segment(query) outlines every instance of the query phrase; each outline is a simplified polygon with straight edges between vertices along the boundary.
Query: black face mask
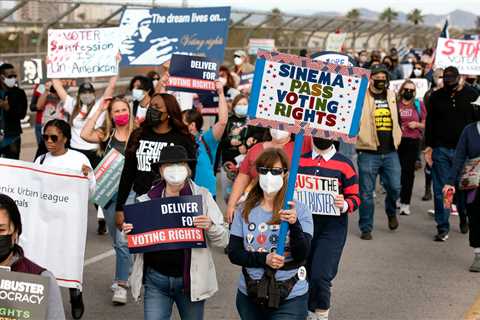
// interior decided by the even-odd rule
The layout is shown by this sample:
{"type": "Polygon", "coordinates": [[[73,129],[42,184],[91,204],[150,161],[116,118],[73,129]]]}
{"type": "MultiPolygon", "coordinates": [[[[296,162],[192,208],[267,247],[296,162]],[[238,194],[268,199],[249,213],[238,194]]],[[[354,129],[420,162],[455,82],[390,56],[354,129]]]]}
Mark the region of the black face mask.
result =
{"type": "Polygon", "coordinates": [[[444,80],[444,87],[446,91],[450,92],[455,91],[453,90],[457,87],[458,83],[459,82],[445,82],[444,80]]]}
{"type": "Polygon", "coordinates": [[[325,150],[331,147],[333,143],[333,140],[326,139],[322,138],[314,137],[313,139],[313,143],[317,149],[321,150],[325,150]]]}
{"type": "Polygon", "coordinates": [[[474,78],[466,78],[465,81],[466,82],[470,84],[471,85],[473,85],[475,83],[476,79],[474,78]]]}
{"type": "Polygon", "coordinates": [[[5,261],[12,251],[13,249],[12,235],[0,235],[0,262],[1,262],[5,261]]]}
{"type": "Polygon", "coordinates": [[[410,90],[405,90],[402,95],[403,98],[408,101],[412,99],[414,96],[414,91],[410,90]]]}
{"type": "Polygon", "coordinates": [[[152,107],[149,107],[147,110],[145,118],[145,120],[147,124],[152,126],[156,126],[163,122],[163,121],[162,117],[164,113],[152,107]]]}
{"type": "Polygon", "coordinates": [[[387,81],[385,80],[375,80],[374,78],[373,83],[373,87],[378,90],[382,90],[382,91],[386,89],[386,85],[387,81]]]}

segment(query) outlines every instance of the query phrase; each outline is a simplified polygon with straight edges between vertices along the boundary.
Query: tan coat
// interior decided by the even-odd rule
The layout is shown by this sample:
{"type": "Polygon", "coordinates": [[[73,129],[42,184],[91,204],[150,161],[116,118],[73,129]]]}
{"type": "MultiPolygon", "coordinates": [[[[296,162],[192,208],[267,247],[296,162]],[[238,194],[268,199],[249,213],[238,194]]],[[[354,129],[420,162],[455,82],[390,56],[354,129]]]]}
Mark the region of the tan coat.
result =
{"type": "MultiPolygon", "coordinates": [[[[368,88],[366,93],[360,123],[360,128],[356,146],[357,150],[369,150],[376,151],[379,145],[380,145],[375,124],[375,108],[374,99],[368,88]]],[[[402,133],[401,128],[399,124],[398,113],[395,95],[393,91],[387,90],[387,99],[392,118],[393,128],[392,132],[395,149],[397,149],[401,141],[402,133]]]]}

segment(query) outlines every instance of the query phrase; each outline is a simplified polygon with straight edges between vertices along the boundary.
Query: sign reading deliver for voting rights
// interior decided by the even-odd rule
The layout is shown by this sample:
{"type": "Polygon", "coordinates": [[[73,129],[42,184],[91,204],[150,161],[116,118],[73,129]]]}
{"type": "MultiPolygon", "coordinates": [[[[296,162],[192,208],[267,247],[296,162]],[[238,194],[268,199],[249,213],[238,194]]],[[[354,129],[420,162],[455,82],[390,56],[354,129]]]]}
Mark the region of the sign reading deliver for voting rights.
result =
{"type": "Polygon", "coordinates": [[[51,279],[38,275],[17,272],[13,272],[0,269],[0,319],[17,320],[30,319],[43,320],[47,319],[48,293],[48,286],[51,279]]]}
{"type": "Polygon", "coordinates": [[[122,36],[120,47],[123,66],[154,65],[160,65],[171,59],[173,53],[188,55],[208,57],[219,64],[223,62],[225,46],[227,42],[228,32],[228,25],[230,17],[230,7],[179,8],[156,7],[148,9],[128,9],[123,12],[119,26],[122,36]]]}
{"type": "Polygon", "coordinates": [[[138,253],[167,250],[190,248],[206,248],[205,236],[202,229],[193,227],[193,217],[203,214],[202,197],[198,195],[193,196],[167,197],[125,206],[125,221],[132,224],[133,228],[132,232],[128,234],[128,246],[131,253],[138,253]]]}
{"type": "Polygon", "coordinates": [[[259,51],[255,68],[255,72],[248,112],[250,119],[249,124],[265,127],[270,127],[297,133],[301,131],[306,135],[317,136],[336,140],[340,138],[346,143],[355,143],[359,130],[359,122],[363,106],[363,102],[368,83],[369,71],[365,69],[340,65],[328,64],[303,57],[273,52],[259,51]]]}
{"type": "Polygon", "coordinates": [[[204,93],[210,91],[215,91],[215,80],[217,77],[218,63],[209,60],[208,58],[173,54],[171,59],[169,71],[169,82],[167,86],[167,90],[176,91],[181,91],[195,93],[204,93]]]}

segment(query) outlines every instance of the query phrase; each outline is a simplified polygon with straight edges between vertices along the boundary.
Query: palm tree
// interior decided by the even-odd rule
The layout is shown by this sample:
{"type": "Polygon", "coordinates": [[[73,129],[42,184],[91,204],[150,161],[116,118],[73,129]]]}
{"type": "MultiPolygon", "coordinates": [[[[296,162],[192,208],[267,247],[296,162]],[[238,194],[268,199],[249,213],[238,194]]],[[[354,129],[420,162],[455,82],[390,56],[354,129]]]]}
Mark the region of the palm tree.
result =
{"type": "Polygon", "coordinates": [[[423,23],[423,19],[424,17],[422,14],[421,10],[417,9],[413,9],[407,16],[407,20],[411,22],[415,25],[417,25],[421,23],[423,23]]]}
{"type": "Polygon", "coordinates": [[[397,12],[393,10],[389,7],[387,7],[379,16],[379,20],[388,23],[388,46],[390,49],[391,45],[392,36],[391,29],[391,23],[395,20],[396,20],[398,16],[398,12],[397,12]]]}
{"type": "Polygon", "coordinates": [[[348,12],[347,13],[345,17],[353,21],[351,29],[352,31],[352,35],[351,48],[355,50],[355,46],[357,35],[356,31],[355,33],[356,27],[356,22],[359,18],[360,17],[360,13],[358,9],[353,9],[348,12]]]}

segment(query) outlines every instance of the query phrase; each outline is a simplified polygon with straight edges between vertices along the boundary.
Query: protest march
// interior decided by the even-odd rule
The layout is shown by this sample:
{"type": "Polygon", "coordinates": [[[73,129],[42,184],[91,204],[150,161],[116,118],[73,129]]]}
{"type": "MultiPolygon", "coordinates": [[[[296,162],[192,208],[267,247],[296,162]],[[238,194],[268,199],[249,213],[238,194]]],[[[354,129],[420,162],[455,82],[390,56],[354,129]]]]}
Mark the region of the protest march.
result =
{"type": "Polygon", "coordinates": [[[464,0],[437,8],[406,0],[403,6],[375,0],[360,9],[346,0],[316,14],[305,0],[293,5],[284,1],[246,4],[245,8],[226,0],[216,6],[195,7],[186,2],[166,5],[157,1],[109,2],[31,0],[0,2],[0,119],[0,320],[40,319],[254,319],[477,319],[480,310],[480,181],[480,18],[473,2],[464,0]]]}

